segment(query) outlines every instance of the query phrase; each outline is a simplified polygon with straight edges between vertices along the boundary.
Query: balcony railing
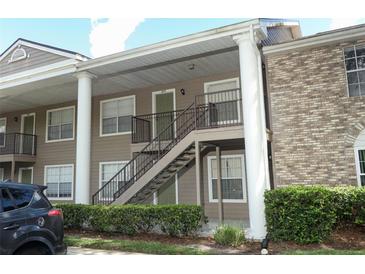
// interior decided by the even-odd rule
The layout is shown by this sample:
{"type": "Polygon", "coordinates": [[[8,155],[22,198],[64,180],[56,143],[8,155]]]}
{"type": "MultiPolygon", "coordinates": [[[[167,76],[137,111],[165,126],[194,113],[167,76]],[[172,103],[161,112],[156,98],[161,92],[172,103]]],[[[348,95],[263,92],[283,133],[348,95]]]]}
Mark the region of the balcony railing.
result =
{"type": "Polygon", "coordinates": [[[37,136],[36,135],[17,133],[10,133],[6,134],[0,134],[0,155],[5,155],[12,154],[21,155],[21,154],[25,155],[29,155],[33,156],[36,155],[37,136]]]}
{"type": "MultiPolygon", "coordinates": [[[[196,126],[197,130],[202,129],[222,127],[233,126],[242,124],[243,118],[242,113],[241,94],[240,89],[232,89],[223,91],[211,92],[195,96],[196,126]]],[[[158,113],[136,116],[132,117],[132,143],[138,143],[149,142],[169,125],[183,110],[178,110],[176,111],[158,113]]],[[[164,131],[164,136],[161,137],[166,140],[170,140],[176,135],[176,125],[168,131],[164,131]]]]}

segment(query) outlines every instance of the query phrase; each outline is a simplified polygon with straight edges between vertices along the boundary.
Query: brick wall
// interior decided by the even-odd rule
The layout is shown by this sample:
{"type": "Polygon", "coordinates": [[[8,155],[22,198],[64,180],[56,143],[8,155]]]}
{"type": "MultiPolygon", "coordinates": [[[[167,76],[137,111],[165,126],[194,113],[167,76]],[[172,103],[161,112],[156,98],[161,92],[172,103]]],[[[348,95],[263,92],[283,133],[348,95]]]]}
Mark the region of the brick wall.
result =
{"type": "Polygon", "coordinates": [[[307,184],[357,184],[353,144],[356,138],[365,126],[365,97],[348,97],[345,70],[343,59],[343,48],[354,43],[341,43],[332,45],[284,53],[279,55],[267,56],[268,84],[271,108],[273,140],[274,181],[276,185],[283,185],[296,183],[307,184]]]}

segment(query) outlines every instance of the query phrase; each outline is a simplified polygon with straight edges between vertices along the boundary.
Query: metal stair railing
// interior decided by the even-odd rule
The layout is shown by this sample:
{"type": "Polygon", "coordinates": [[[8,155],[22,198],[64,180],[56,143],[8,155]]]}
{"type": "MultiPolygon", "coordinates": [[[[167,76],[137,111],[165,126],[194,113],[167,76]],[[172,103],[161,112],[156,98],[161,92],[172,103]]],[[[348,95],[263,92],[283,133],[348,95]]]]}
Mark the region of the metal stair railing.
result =
{"type": "Polygon", "coordinates": [[[107,182],[92,196],[92,204],[97,204],[108,205],[112,203],[159,161],[163,157],[177,144],[187,135],[197,127],[197,109],[194,102],[183,111],[165,128],[146,146],[130,161],[107,182]],[[171,136],[171,129],[176,133],[171,136]],[[167,138],[165,137],[170,135],[171,139],[167,138]]]}

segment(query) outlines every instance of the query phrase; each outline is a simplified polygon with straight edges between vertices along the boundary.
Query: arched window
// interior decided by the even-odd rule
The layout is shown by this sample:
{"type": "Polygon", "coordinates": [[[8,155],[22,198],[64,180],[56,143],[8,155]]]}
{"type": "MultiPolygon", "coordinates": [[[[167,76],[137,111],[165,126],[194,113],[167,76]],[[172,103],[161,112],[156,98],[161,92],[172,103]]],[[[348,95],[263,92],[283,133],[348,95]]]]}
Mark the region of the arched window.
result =
{"type": "Polygon", "coordinates": [[[359,135],[356,139],[354,145],[355,158],[356,164],[356,168],[358,185],[361,186],[365,187],[365,130],[362,130],[359,135]]]}
{"type": "Polygon", "coordinates": [[[8,62],[9,63],[15,62],[18,61],[25,59],[29,57],[29,55],[27,55],[27,53],[24,48],[23,48],[19,45],[13,52],[8,62]]]}

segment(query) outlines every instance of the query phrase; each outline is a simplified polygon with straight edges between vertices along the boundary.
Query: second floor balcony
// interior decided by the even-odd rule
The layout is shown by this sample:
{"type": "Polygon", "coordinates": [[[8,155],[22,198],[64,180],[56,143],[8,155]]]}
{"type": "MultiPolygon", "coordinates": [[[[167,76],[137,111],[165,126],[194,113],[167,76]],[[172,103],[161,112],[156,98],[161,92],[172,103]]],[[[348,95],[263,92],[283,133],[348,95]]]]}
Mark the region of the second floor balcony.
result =
{"type": "Polygon", "coordinates": [[[19,133],[0,133],[0,161],[10,161],[15,158],[18,160],[25,159],[23,160],[29,159],[33,159],[36,154],[37,136],[35,135],[19,133]]]}
{"type": "MultiPolygon", "coordinates": [[[[242,109],[241,94],[240,89],[231,89],[227,90],[205,93],[195,97],[194,106],[195,113],[188,117],[195,120],[195,130],[214,128],[227,127],[241,125],[243,120],[242,109]]],[[[167,140],[174,138],[176,130],[179,126],[174,119],[184,112],[184,108],[179,110],[141,115],[132,117],[132,143],[140,143],[151,142],[156,136],[160,135],[160,138],[167,140]],[[164,130],[167,128],[171,128],[171,130],[164,130]]]]}

